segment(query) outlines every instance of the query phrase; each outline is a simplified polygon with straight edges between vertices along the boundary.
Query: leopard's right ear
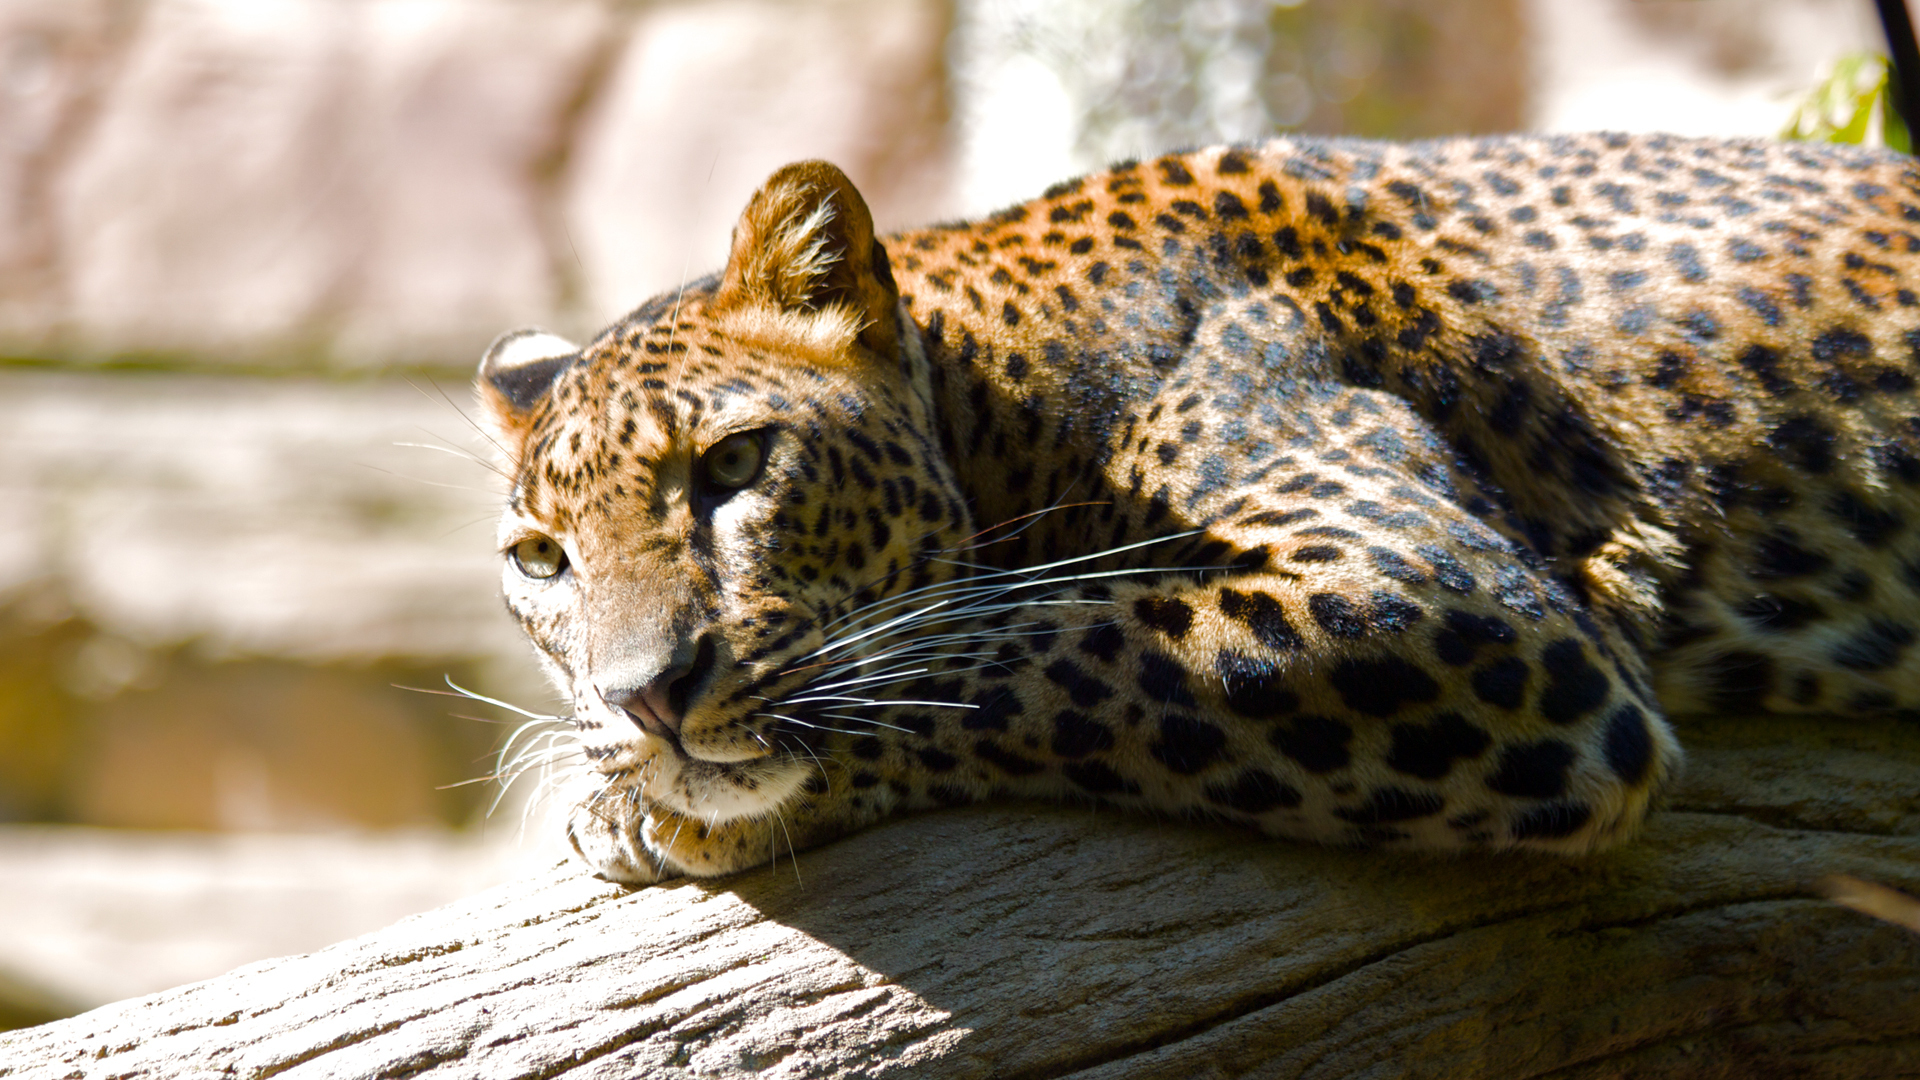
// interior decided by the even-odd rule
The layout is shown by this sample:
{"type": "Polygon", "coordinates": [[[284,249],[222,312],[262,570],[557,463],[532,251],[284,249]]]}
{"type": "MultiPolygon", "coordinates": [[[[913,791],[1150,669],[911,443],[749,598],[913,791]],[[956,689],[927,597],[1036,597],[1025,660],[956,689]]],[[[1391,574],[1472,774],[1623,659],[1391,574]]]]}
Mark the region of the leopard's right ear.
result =
{"type": "Polygon", "coordinates": [[[476,396],[483,423],[503,453],[517,460],[537,405],[551,390],[558,377],[579,360],[580,347],[553,334],[534,328],[505,333],[493,342],[481,361],[476,382],[476,396]]]}
{"type": "Polygon", "coordinates": [[[762,335],[814,346],[833,356],[855,341],[879,356],[891,358],[898,353],[899,294],[885,247],[875,238],[871,214],[861,194],[845,173],[829,162],[814,160],[790,164],[775,172],[753,196],[734,229],[731,251],[716,297],[716,310],[723,313],[722,325],[739,334],[762,335]]]}

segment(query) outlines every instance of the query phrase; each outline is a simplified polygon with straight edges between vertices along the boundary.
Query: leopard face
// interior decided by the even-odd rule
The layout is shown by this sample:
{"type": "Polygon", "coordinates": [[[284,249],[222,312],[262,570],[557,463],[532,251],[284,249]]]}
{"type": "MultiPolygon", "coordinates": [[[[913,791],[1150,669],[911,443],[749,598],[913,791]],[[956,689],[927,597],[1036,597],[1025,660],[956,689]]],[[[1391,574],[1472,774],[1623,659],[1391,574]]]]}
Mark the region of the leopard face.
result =
{"type": "MultiPolygon", "coordinates": [[[[833,703],[801,692],[832,664],[835,646],[902,606],[898,598],[937,586],[958,571],[935,557],[967,535],[970,522],[956,483],[929,431],[928,402],[911,384],[912,364],[900,362],[895,297],[865,297],[828,271],[775,273],[741,265],[728,278],[702,281],[641,309],[584,348],[538,332],[508,335],[489,352],[485,389],[493,427],[514,461],[516,482],[499,532],[505,597],[556,684],[571,698],[582,750],[615,789],[630,785],[652,802],[713,823],[767,813],[789,800],[816,768],[813,748],[833,703]]],[[[809,230],[798,250],[831,244],[836,267],[846,270],[849,246],[860,244],[885,273],[885,255],[863,220],[807,221],[800,200],[775,193],[745,230],[762,229],[778,244],[784,231],[809,230]]]]}

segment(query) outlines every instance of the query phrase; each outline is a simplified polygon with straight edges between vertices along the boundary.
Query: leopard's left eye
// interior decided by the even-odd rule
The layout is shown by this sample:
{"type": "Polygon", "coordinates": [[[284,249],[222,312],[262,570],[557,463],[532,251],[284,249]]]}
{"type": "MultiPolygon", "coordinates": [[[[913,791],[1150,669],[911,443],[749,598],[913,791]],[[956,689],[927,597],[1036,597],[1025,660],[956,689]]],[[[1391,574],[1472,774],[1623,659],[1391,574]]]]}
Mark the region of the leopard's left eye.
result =
{"type": "Polygon", "coordinates": [[[553,539],[543,536],[532,536],[517,542],[509,551],[511,561],[518,571],[529,578],[543,580],[553,578],[566,568],[567,561],[564,549],[553,539]]]}
{"type": "Polygon", "coordinates": [[[760,433],[749,432],[730,435],[716,443],[705,452],[700,461],[701,472],[706,487],[717,493],[728,493],[746,487],[758,477],[765,458],[764,440],[760,433]]]}

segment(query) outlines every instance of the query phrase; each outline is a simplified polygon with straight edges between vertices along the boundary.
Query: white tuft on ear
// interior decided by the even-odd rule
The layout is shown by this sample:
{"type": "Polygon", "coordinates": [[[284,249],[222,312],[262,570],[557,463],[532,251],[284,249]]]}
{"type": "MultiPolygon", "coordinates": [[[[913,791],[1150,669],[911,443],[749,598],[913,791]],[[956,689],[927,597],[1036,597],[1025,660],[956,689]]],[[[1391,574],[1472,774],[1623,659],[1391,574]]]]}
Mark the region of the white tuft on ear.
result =
{"type": "Polygon", "coordinates": [[[515,460],[533,410],[563,372],[578,359],[579,347],[564,339],[542,330],[527,329],[511,332],[496,339],[488,349],[479,365],[476,393],[482,419],[505,455],[515,460]]]}
{"type": "Polygon", "coordinates": [[[523,329],[503,334],[494,341],[485,354],[482,363],[483,370],[492,373],[518,368],[527,364],[573,354],[579,352],[579,346],[547,331],[536,329],[523,329]]]}

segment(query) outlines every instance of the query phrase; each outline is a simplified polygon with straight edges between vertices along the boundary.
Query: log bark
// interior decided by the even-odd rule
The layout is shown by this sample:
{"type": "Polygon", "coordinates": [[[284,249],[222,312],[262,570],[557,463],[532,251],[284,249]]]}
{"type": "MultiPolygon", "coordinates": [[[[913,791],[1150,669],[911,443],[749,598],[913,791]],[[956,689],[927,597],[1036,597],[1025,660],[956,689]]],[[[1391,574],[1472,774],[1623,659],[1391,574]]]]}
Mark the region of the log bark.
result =
{"type": "Polygon", "coordinates": [[[621,889],[565,866],[404,921],[367,937],[0,1037],[0,1075],[11,1077],[869,1077],[1772,1077],[1920,1077],[1920,934],[1819,899],[1813,884],[1833,873],[1920,891],[1920,725],[1907,722],[1759,719],[1688,724],[1689,776],[1636,844],[1577,862],[1515,857],[1414,858],[1302,848],[1230,831],[1086,809],[990,806],[911,817],[736,878],[621,889]]]}

